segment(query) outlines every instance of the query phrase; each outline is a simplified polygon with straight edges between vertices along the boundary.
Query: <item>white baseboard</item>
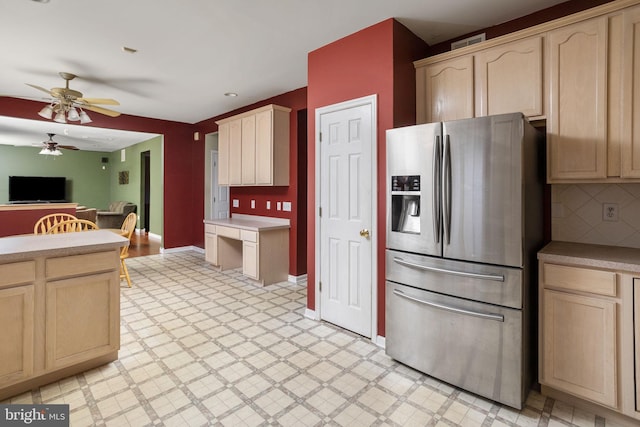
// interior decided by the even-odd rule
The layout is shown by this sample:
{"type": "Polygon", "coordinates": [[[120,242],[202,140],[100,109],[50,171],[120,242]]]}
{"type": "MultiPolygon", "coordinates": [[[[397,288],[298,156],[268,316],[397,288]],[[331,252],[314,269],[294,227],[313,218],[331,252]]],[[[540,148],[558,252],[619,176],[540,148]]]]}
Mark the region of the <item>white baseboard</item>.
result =
{"type": "Polygon", "coordinates": [[[383,348],[383,349],[386,348],[386,338],[378,335],[375,339],[374,342],[377,346],[383,348]]]}
{"type": "Polygon", "coordinates": [[[180,252],[193,251],[201,253],[205,253],[205,249],[195,246],[191,245],[193,246],[187,246],[171,248],[166,249],[161,247],[160,250],[161,253],[175,253],[180,252]]]}
{"type": "Polygon", "coordinates": [[[149,239],[154,240],[161,241],[163,236],[149,232],[148,235],[149,239]]]}
{"type": "Polygon", "coordinates": [[[307,274],[305,274],[298,276],[288,275],[288,282],[296,284],[302,284],[307,282],[307,274]]]}
{"type": "Polygon", "coordinates": [[[313,310],[311,310],[308,308],[305,309],[304,317],[313,320],[318,320],[316,316],[316,312],[313,310]]]}

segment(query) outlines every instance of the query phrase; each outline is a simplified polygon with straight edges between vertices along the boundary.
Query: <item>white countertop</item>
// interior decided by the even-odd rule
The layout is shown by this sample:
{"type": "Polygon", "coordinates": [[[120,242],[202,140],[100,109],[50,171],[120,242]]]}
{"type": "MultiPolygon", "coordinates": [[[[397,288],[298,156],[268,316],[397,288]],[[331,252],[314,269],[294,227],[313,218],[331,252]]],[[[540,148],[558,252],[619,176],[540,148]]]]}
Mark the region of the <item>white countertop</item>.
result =
{"type": "Polygon", "coordinates": [[[204,224],[208,224],[232,227],[252,231],[263,231],[290,228],[290,221],[289,219],[239,214],[235,214],[231,218],[204,220],[204,224]]]}
{"type": "Polygon", "coordinates": [[[0,238],[0,262],[41,255],[46,253],[55,251],[61,256],[71,253],[111,249],[123,246],[127,241],[127,239],[113,232],[105,230],[92,230],[92,231],[65,233],[49,235],[24,235],[4,237],[0,238]]]}
{"type": "Polygon", "coordinates": [[[538,252],[538,259],[542,261],[570,264],[615,270],[623,272],[640,273],[640,249],[600,245],[553,241],[538,252]]]}

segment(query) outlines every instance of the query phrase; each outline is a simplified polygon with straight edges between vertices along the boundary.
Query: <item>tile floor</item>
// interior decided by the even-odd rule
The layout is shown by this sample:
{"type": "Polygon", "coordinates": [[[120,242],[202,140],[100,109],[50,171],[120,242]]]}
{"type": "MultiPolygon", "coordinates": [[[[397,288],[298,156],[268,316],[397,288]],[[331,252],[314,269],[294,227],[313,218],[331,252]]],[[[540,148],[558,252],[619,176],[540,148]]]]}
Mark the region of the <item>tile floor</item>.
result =
{"type": "Polygon", "coordinates": [[[127,261],[134,284],[133,288],[122,287],[120,359],[107,365],[18,396],[1,403],[69,403],[72,426],[175,426],[208,425],[239,426],[277,425],[288,426],[483,426],[612,426],[607,420],[530,392],[525,409],[519,412],[449,386],[395,362],[369,340],[328,324],[303,318],[307,292],[304,286],[285,283],[262,288],[249,283],[236,271],[218,273],[206,265],[202,254],[193,251],[135,258],[127,261]]]}

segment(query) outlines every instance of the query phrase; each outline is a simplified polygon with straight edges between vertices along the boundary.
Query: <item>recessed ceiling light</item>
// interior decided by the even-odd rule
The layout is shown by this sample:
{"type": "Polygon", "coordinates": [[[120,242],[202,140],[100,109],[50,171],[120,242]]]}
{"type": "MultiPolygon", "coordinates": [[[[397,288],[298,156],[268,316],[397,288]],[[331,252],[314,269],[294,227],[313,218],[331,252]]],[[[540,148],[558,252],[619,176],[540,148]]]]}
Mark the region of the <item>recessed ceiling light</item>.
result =
{"type": "Polygon", "coordinates": [[[224,94],[224,96],[231,97],[237,97],[238,95],[237,93],[233,92],[228,92],[224,94]]]}
{"type": "Polygon", "coordinates": [[[122,50],[123,52],[130,53],[132,54],[137,52],[137,49],[132,48],[124,46],[123,45],[122,50]]]}

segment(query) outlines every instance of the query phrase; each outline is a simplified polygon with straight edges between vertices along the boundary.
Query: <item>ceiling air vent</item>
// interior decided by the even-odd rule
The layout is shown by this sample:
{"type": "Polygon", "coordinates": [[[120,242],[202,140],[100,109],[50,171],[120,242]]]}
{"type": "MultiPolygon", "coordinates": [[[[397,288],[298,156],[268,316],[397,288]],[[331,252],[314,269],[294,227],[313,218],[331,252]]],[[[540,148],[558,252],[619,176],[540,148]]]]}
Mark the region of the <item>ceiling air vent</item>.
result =
{"type": "Polygon", "coordinates": [[[451,50],[453,50],[471,45],[479,43],[486,40],[486,33],[482,33],[477,35],[476,35],[451,43],[451,50]]]}

